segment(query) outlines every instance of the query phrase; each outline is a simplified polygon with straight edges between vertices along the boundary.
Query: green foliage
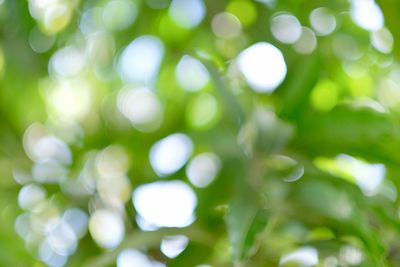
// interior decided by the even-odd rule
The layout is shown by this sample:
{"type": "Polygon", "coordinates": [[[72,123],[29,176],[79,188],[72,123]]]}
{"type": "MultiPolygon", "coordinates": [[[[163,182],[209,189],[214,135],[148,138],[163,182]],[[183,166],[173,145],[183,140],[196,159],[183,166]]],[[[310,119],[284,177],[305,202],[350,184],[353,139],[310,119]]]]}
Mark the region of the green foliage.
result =
{"type": "Polygon", "coordinates": [[[302,266],[400,266],[399,220],[400,120],[399,16],[400,4],[393,0],[310,1],[238,0],[128,0],[74,1],[0,0],[0,222],[0,266],[302,266]],[[172,236],[183,240],[182,250],[171,256],[164,246],[172,236]],[[131,257],[143,261],[134,265],[131,257]],[[142,192],[151,198],[140,198],[142,192]]]}

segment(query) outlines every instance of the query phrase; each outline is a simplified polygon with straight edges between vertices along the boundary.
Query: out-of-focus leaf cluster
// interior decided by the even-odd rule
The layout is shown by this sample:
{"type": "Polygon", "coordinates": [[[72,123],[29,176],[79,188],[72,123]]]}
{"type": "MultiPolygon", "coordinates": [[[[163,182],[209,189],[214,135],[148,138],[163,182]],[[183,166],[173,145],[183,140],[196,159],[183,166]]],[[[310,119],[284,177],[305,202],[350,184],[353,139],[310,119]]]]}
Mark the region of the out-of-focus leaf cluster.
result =
{"type": "Polygon", "coordinates": [[[99,1],[33,0],[20,1],[0,0],[0,221],[0,266],[254,266],[397,266],[400,259],[399,184],[400,107],[399,28],[398,4],[394,1],[354,0],[345,1],[203,0],[103,0],[99,1]],[[181,248],[168,253],[168,239],[176,239],[181,248]]]}

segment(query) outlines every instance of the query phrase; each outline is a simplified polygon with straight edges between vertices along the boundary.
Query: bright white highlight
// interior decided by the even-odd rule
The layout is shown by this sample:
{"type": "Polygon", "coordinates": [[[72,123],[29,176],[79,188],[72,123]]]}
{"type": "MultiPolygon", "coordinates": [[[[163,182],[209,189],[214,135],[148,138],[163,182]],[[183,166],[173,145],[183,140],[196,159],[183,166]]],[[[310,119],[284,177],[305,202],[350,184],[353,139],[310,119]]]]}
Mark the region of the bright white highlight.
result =
{"type": "Polygon", "coordinates": [[[216,36],[221,38],[228,39],[236,37],[240,35],[241,31],[241,24],[239,19],[234,15],[230,13],[226,12],[221,12],[223,13],[219,13],[213,17],[211,25],[213,31],[216,36]]]}
{"type": "Polygon", "coordinates": [[[159,228],[151,224],[142,218],[141,216],[137,215],[136,218],[136,222],[139,228],[144,231],[154,231],[158,229],[159,228]]]}
{"type": "Polygon", "coordinates": [[[318,253],[316,249],[311,247],[303,247],[283,256],[280,261],[280,265],[283,265],[287,263],[297,263],[301,265],[302,266],[310,266],[317,265],[318,263],[318,253]]]}
{"type": "Polygon", "coordinates": [[[97,191],[102,201],[112,207],[122,207],[123,204],[130,199],[131,191],[131,187],[130,180],[126,177],[126,173],[129,167],[129,158],[124,149],[124,148],[118,145],[111,145],[103,150],[96,156],[95,163],[95,168],[98,174],[96,183],[97,191]]]}
{"type": "Polygon", "coordinates": [[[23,141],[24,148],[28,156],[34,161],[52,160],[61,163],[66,164],[70,164],[72,160],[72,154],[67,144],[60,139],[53,136],[48,136],[43,126],[37,123],[30,125],[24,134],[23,141]]]}
{"type": "Polygon", "coordinates": [[[45,189],[40,186],[32,184],[28,184],[21,188],[18,195],[18,203],[21,208],[27,210],[32,210],[45,200],[47,194],[45,190],[45,189]]]}
{"type": "Polygon", "coordinates": [[[36,163],[35,164],[32,169],[32,173],[34,180],[40,183],[57,183],[65,180],[67,171],[65,167],[59,163],[55,161],[49,160],[44,160],[36,163]]]}
{"type": "Polygon", "coordinates": [[[332,13],[330,9],[323,7],[315,9],[311,12],[309,19],[310,19],[310,21],[311,25],[318,35],[328,35],[334,31],[336,27],[336,19],[334,15],[332,13]]]}
{"type": "Polygon", "coordinates": [[[65,265],[67,261],[68,257],[68,256],[58,254],[52,247],[49,243],[47,239],[46,239],[40,244],[39,249],[39,258],[49,266],[54,267],[61,267],[65,265]]]}
{"type": "Polygon", "coordinates": [[[178,235],[176,236],[169,236],[162,240],[160,247],[161,251],[168,257],[170,258],[174,258],[184,251],[188,244],[189,240],[186,236],[182,235],[178,235]]]}
{"type": "Polygon", "coordinates": [[[191,188],[186,183],[176,180],[174,181],[166,181],[156,182],[139,186],[134,192],[132,197],[134,206],[140,216],[148,223],[158,227],[184,227],[190,225],[194,220],[194,210],[197,204],[196,196],[191,188]]]}
{"type": "Polygon", "coordinates": [[[306,27],[302,27],[302,32],[300,37],[293,46],[296,51],[297,52],[301,54],[308,54],[312,53],[315,49],[317,45],[317,39],[313,31],[306,27]]]}
{"type": "Polygon", "coordinates": [[[80,209],[76,208],[73,208],[66,210],[63,216],[63,222],[67,223],[71,228],[77,237],[81,238],[82,237],[86,234],[87,230],[88,220],[88,216],[85,212],[80,209]]]}
{"type": "Polygon", "coordinates": [[[128,171],[129,165],[129,158],[125,150],[122,146],[118,145],[110,145],[101,151],[97,156],[95,162],[95,166],[98,173],[102,178],[108,178],[112,177],[113,178],[122,176],[128,171]]]}
{"type": "Polygon", "coordinates": [[[274,16],[271,20],[271,31],[274,37],[279,41],[286,44],[292,44],[296,42],[300,37],[301,33],[301,25],[297,18],[295,16],[288,14],[282,14],[274,16]]]}
{"type": "Polygon", "coordinates": [[[133,1],[123,0],[114,0],[107,3],[104,8],[102,16],[105,24],[109,29],[116,30],[121,30],[126,28],[130,26],[135,20],[137,16],[137,8],[133,1]]]}
{"type": "Polygon", "coordinates": [[[124,249],[119,255],[117,259],[117,267],[160,267],[165,266],[164,264],[150,260],[146,255],[139,251],[134,249],[124,249]]]}
{"type": "Polygon", "coordinates": [[[136,84],[148,84],[153,82],[157,75],[164,53],[164,47],[161,41],[157,38],[153,36],[141,36],[133,41],[125,48],[120,57],[118,63],[118,70],[121,77],[125,82],[136,84]]]}
{"type": "Polygon", "coordinates": [[[170,6],[169,10],[169,14],[176,23],[182,27],[190,29],[196,27],[203,19],[206,13],[206,8],[202,0],[173,0],[170,6]]]}
{"type": "Polygon", "coordinates": [[[47,235],[46,240],[51,247],[53,251],[62,256],[66,256],[70,255],[74,253],[77,247],[77,243],[78,239],[70,225],[66,223],[62,220],[57,218],[48,222],[45,228],[46,234],[47,235]]]}
{"type": "Polygon", "coordinates": [[[135,89],[124,89],[119,93],[117,103],[119,111],[132,123],[132,126],[141,131],[145,132],[149,132],[153,131],[157,129],[161,126],[163,119],[163,109],[161,103],[158,98],[157,95],[150,90],[146,88],[139,88],[135,89]]]}
{"type": "Polygon", "coordinates": [[[116,247],[122,240],[124,236],[125,231],[123,221],[120,215],[112,211],[106,210],[97,210],[91,217],[89,223],[89,230],[91,235],[98,245],[102,247],[110,249],[116,247]]]}
{"type": "Polygon", "coordinates": [[[130,180],[125,176],[109,176],[107,177],[101,177],[97,182],[97,191],[103,202],[113,207],[121,207],[127,200],[128,202],[131,192],[131,187],[130,180]]]}
{"type": "Polygon", "coordinates": [[[378,191],[381,184],[385,176],[386,170],[385,166],[382,164],[370,164],[347,155],[342,154],[337,157],[336,160],[339,167],[353,176],[357,185],[358,185],[365,195],[370,196],[375,195],[378,191]]]}
{"type": "Polygon", "coordinates": [[[374,47],[374,48],[383,53],[389,54],[392,51],[394,39],[393,36],[389,30],[385,28],[382,28],[381,30],[375,31],[371,33],[371,42],[374,47]]]}
{"type": "Polygon", "coordinates": [[[96,34],[102,31],[104,27],[102,24],[102,14],[104,10],[105,9],[96,7],[97,8],[92,8],[88,9],[81,15],[79,27],[81,32],[85,35],[91,35],[96,34]]]}
{"type": "Polygon", "coordinates": [[[366,30],[370,31],[374,31],[378,30],[382,28],[384,24],[384,18],[381,10],[374,0],[352,0],[351,17],[356,24],[366,30]]]}
{"type": "Polygon", "coordinates": [[[91,90],[89,84],[82,80],[66,80],[61,80],[55,81],[47,91],[47,101],[49,106],[52,107],[56,114],[65,119],[70,120],[80,120],[86,117],[89,112],[90,112],[92,100],[91,90]]]}
{"type": "Polygon", "coordinates": [[[81,73],[84,67],[85,67],[86,57],[85,53],[79,49],[71,46],[72,47],[66,47],[59,50],[52,56],[49,62],[49,70],[50,74],[55,75],[66,77],[70,77],[75,76],[81,73]]]}
{"type": "Polygon", "coordinates": [[[216,154],[210,153],[204,153],[198,155],[193,159],[190,162],[186,169],[186,174],[190,182],[197,187],[202,188],[207,186],[214,180],[218,173],[221,167],[221,162],[216,154]]]}
{"type": "Polygon", "coordinates": [[[181,58],[176,68],[176,73],[175,71],[176,78],[179,84],[183,88],[188,91],[197,91],[203,88],[208,84],[209,80],[209,74],[207,70],[203,64],[199,61],[189,56],[186,55],[181,58]]]}
{"type": "Polygon", "coordinates": [[[42,160],[54,160],[58,162],[66,164],[70,164],[72,160],[72,155],[68,146],[61,140],[57,138],[49,136],[41,138],[35,143],[34,150],[35,155],[42,160]]]}
{"type": "Polygon", "coordinates": [[[156,173],[162,176],[164,176],[172,174],[179,170],[187,161],[191,155],[193,148],[193,144],[190,138],[185,135],[180,133],[176,133],[168,136],[160,140],[153,145],[150,151],[150,161],[151,165],[156,173]]]}
{"type": "Polygon", "coordinates": [[[286,75],[287,69],[283,56],[280,50],[271,44],[264,42],[260,42],[251,46],[240,53],[238,57],[238,66],[249,84],[256,92],[273,92],[283,81],[286,75]]]}

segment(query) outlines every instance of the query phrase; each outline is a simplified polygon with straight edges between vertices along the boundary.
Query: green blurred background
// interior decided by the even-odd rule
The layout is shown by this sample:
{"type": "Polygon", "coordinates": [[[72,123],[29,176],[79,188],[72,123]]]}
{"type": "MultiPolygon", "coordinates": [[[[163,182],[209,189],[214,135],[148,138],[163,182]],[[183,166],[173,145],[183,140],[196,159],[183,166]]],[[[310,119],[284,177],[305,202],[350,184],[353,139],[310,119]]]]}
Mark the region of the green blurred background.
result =
{"type": "Polygon", "coordinates": [[[400,5],[397,1],[349,0],[326,1],[312,0],[218,0],[0,0],[0,266],[106,266],[129,267],[167,266],[321,266],[400,266],[399,178],[400,160],[400,48],[400,5]]]}

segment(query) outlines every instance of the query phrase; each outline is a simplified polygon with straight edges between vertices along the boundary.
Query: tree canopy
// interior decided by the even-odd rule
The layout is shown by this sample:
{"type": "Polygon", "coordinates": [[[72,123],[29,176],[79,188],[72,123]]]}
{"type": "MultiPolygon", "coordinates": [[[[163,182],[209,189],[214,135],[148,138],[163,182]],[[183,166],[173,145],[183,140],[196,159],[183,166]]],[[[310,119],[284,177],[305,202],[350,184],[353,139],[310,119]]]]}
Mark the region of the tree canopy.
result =
{"type": "Polygon", "coordinates": [[[400,3],[393,0],[339,0],[335,1],[307,0],[97,0],[0,0],[0,266],[115,266],[119,267],[182,266],[236,266],[317,266],[321,267],[352,266],[400,266],[399,176],[400,170],[400,45],[400,3]]]}

